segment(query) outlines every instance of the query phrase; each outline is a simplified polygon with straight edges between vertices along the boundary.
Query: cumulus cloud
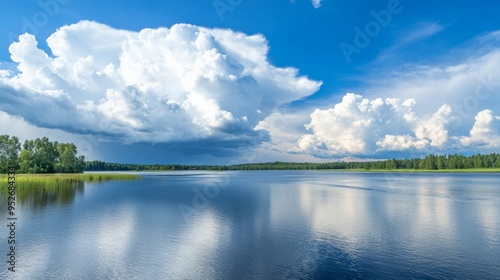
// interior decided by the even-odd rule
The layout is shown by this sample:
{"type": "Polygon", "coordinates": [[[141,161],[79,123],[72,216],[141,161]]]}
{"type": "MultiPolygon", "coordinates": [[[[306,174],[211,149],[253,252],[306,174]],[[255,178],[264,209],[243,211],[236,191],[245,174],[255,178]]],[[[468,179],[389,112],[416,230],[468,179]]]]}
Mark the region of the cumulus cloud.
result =
{"type": "Polygon", "coordinates": [[[485,146],[485,148],[496,148],[500,147],[500,116],[495,116],[491,110],[483,110],[476,115],[474,125],[470,131],[470,137],[463,137],[459,140],[462,144],[468,147],[473,146],[485,146]]]}
{"type": "MultiPolygon", "coordinates": [[[[466,48],[451,51],[453,61],[445,62],[441,61],[433,65],[408,65],[362,77],[365,85],[360,91],[364,92],[363,96],[350,93],[345,95],[340,102],[324,106],[315,105],[312,109],[292,113],[276,112],[261,122],[258,127],[269,130],[274,149],[304,155],[312,155],[319,158],[337,158],[351,156],[363,158],[378,158],[396,154],[404,156],[415,156],[430,153],[485,152],[500,148],[498,128],[498,119],[493,112],[500,112],[500,83],[499,76],[495,74],[500,72],[500,52],[497,45],[500,40],[500,32],[493,32],[475,39],[468,43],[466,48]],[[298,128],[300,122],[307,125],[298,128]]],[[[442,29],[434,25],[427,34],[433,34],[442,29]]]]}
{"type": "Polygon", "coordinates": [[[267,133],[254,127],[280,105],[310,95],[318,90],[321,83],[299,75],[296,68],[280,68],[267,63],[268,45],[263,35],[248,35],[224,29],[211,29],[185,24],[178,24],[168,28],[144,29],[138,32],[117,29],[91,21],[83,21],[76,24],[61,27],[46,40],[50,54],[41,49],[34,35],[24,34],[9,49],[12,61],[17,63],[18,72],[14,72],[0,69],[0,110],[40,127],[60,129],[71,133],[92,134],[106,138],[128,142],[147,142],[152,143],[185,142],[209,139],[222,146],[227,141],[242,141],[247,144],[255,145],[265,140],[267,133]]]}
{"type": "Polygon", "coordinates": [[[379,147],[379,151],[404,151],[414,149],[423,150],[429,143],[429,141],[424,139],[415,141],[414,137],[408,134],[404,135],[385,135],[384,138],[376,142],[376,145],[379,147]]]}
{"type": "Polygon", "coordinates": [[[496,31],[473,39],[459,48],[450,50],[448,54],[439,57],[435,63],[426,65],[410,63],[392,67],[383,71],[378,68],[376,73],[363,76],[364,87],[359,89],[367,98],[372,98],[397,96],[402,99],[414,98],[418,105],[414,108],[417,114],[432,114],[445,103],[449,104],[454,112],[458,115],[450,129],[456,134],[467,134],[474,122],[474,116],[480,111],[488,109],[500,110],[500,76],[495,73],[500,73],[500,32],[496,31]]]}
{"type": "MultiPolygon", "coordinates": [[[[446,104],[444,104],[431,117],[425,118],[417,118],[415,112],[411,112],[405,116],[405,120],[407,121],[405,125],[409,127],[413,131],[414,137],[408,134],[402,135],[385,135],[384,139],[376,142],[378,147],[377,151],[402,151],[415,149],[418,150],[423,150],[429,147],[434,147],[443,148],[449,141],[448,127],[451,119],[452,110],[450,106],[446,104]]],[[[414,104],[414,100],[412,100],[412,104],[414,104]]]]}
{"type": "MultiPolygon", "coordinates": [[[[47,39],[48,52],[43,50],[34,36],[25,33],[9,49],[12,61],[18,66],[15,71],[0,64],[0,110],[35,126],[130,143],[159,143],[163,146],[196,151],[200,154],[210,150],[228,154],[243,147],[258,147],[268,152],[301,154],[296,158],[367,157],[376,157],[392,152],[410,152],[422,153],[446,151],[495,149],[500,147],[500,119],[496,114],[500,111],[499,78],[495,73],[500,73],[499,31],[476,38],[468,50],[452,51],[450,57],[464,57],[464,60],[432,65],[411,65],[389,71],[379,71],[376,76],[364,76],[364,96],[348,93],[337,104],[302,108],[298,111],[281,111],[281,105],[306,97],[318,91],[322,83],[299,75],[297,69],[276,67],[268,63],[268,44],[263,35],[249,35],[224,29],[214,29],[179,23],[169,28],[144,29],[138,32],[117,29],[94,22],[83,21],[76,24],[61,27],[47,39]]],[[[421,36],[434,34],[442,30],[434,24],[421,36]]],[[[322,1],[313,1],[316,8],[322,1]]]]}
{"type": "Polygon", "coordinates": [[[298,147],[291,149],[292,152],[305,153],[309,153],[321,157],[355,155],[360,155],[369,153],[376,150],[376,141],[388,134],[394,134],[400,132],[394,129],[403,126],[400,124],[407,122],[414,122],[415,117],[412,112],[414,101],[410,99],[402,102],[397,99],[389,99],[383,100],[380,98],[372,100],[364,98],[360,95],[356,95],[352,93],[348,93],[343,98],[341,102],[337,104],[332,108],[324,110],[317,109],[310,115],[311,121],[304,127],[312,133],[303,135],[298,141],[298,147]]]}
{"type": "Polygon", "coordinates": [[[449,105],[445,104],[439,108],[439,109],[432,117],[425,121],[415,129],[415,134],[418,139],[430,139],[430,146],[443,147],[448,140],[449,136],[448,134],[447,125],[450,121],[450,117],[452,110],[449,105]]]}
{"type": "Polygon", "coordinates": [[[304,126],[310,132],[302,135],[290,152],[309,154],[319,157],[337,157],[353,155],[363,157],[371,155],[376,156],[389,151],[411,151],[417,153],[426,153],[436,151],[446,151],[449,147],[462,148],[473,145],[488,145],[488,147],[500,147],[500,117],[495,117],[490,110],[482,111],[477,115],[475,124],[470,132],[470,136],[450,136],[449,128],[457,116],[453,112],[451,106],[444,104],[433,115],[419,115],[413,110],[416,103],[414,99],[409,99],[402,101],[396,98],[388,98],[384,100],[380,98],[370,100],[359,95],[348,93],[343,97],[342,101],[329,109],[316,109],[310,116],[310,123],[304,126]]]}
{"type": "MultiPolygon", "coordinates": [[[[310,119],[305,127],[307,131],[295,137],[295,145],[287,151],[323,157],[357,156],[365,158],[370,156],[383,157],[394,152],[402,152],[405,156],[438,152],[489,152],[500,147],[498,129],[498,119],[493,112],[500,112],[500,79],[496,73],[500,72],[500,52],[498,46],[500,39],[500,32],[496,31],[473,39],[462,48],[449,51],[450,55],[432,65],[406,64],[400,67],[394,67],[368,75],[363,76],[363,86],[360,91],[364,92],[363,97],[353,94],[347,94],[340,103],[331,106],[311,109],[310,119]]],[[[442,29],[435,26],[425,34],[434,34],[442,29]]]]}

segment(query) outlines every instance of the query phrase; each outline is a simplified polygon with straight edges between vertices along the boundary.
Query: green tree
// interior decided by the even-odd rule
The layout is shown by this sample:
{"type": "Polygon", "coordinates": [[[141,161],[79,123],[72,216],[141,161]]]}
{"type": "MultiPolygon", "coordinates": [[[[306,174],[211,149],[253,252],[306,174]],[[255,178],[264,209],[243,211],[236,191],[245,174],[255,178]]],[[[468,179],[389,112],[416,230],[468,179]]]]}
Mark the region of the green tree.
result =
{"type": "Polygon", "coordinates": [[[14,136],[4,135],[0,135],[0,173],[6,173],[9,167],[10,166],[14,166],[17,170],[18,164],[18,157],[21,149],[21,145],[18,138],[14,136]]]}
{"type": "Polygon", "coordinates": [[[397,164],[395,159],[393,157],[393,159],[386,161],[386,164],[385,169],[389,169],[390,170],[395,169],[397,168],[397,164]]]}
{"type": "Polygon", "coordinates": [[[446,167],[445,162],[446,164],[446,160],[447,162],[446,156],[442,155],[437,157],[437,169],[445,169],[446,167]]]}
{"type": "Polygon", "coordinates": [[[56,142],[52,142],[46,137],[40,138],[34,139],[34,148],[35,146],[34,158],[35,164],[38,168],[37,173],[55,173],[55,163],[58,158],[57,145],[59,144],[56,142]]]}
{"type": "Polygon", "coordinates": [[[26,140],[23,146],[23,150],[20,156],[20,162],[21,172],[28,173],[55,173],[55,164],[58,157],[57,147],[58,143],[49,141],[47,137],[39,138],[33,140],[26,140]]]}
{"type": "Polygon", "coordinates": [[[479,155],[477,155],[473,157],[474,161],[474,167],[477,168],[482,168],[484,167],[484,163],[481,155],[477,154],[479,155]]]}
{"type": "Polygon", "coordinates": [[[424,169],[430,170],[434,170],[437,169],[436,156],[433,154],[429,154],[431,155],[426,156],[424,160],[424,169]]]}
{"type": "Polygon", "coordinates": [[[84,158],[83,156],[77,157],[77,147],[72,143],[63,143],[55,145],[58,153],[58,160],[55,165],[55,171],[62,173],[78,173],[83,172],[85,165],[84,158]]]}
{"type": "Polygon", "coordinates": [[[24,148],[20,154],[19,157],[19,172],[22,173],[35,173],[35,170],[33,162],[34,157],[33,154],[33,150],[28,148],[24,148]]]}

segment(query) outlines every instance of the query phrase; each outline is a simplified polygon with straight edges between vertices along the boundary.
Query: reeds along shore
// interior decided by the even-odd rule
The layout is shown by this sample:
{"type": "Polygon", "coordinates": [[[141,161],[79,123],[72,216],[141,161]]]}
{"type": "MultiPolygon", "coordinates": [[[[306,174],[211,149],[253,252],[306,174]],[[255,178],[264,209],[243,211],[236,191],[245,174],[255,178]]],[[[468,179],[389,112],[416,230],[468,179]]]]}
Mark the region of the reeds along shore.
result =
{"type": "MultiPolygon", "coordinates": [[[[16,187],[19,188],[44,187],[44,188],[51,187],[66,187],[75,186],[84,182],[97,182],[115,180],[138,180],[140,176],[131,174],[89,174],[84,174],[16,174],[15,177],[16,187]]],[[[7,175],[0,175],[0,189],[7,188],[8,182],[7,175]]]]}

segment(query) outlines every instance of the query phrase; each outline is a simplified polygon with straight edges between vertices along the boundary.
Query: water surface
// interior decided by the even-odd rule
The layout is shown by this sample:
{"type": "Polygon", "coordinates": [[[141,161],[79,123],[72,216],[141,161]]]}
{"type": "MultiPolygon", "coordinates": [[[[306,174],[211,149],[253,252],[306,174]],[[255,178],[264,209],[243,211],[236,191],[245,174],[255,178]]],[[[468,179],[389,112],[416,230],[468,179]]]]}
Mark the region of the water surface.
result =
{"type": "MultiPolygon", "coordinates": [[[[22,203],[18,212],[17,243],[18,264],[16,273],[9,273],[5,264],[0,267],[0,279],[256,279],[401,278],[420,278],[499,279],[500,272],[500,174],[435,174],[353,173],[302,171],[248,171],[244,172],[184,172],[150,173],[139,181],[93,183],[50,191],[19,192],[22,203]]],[[[7,248],[6,233],[0,239],[3,256],[7,248]]],[[[6,213],[2,210],[0,219],[6,221],[6,213]]],[[[0,201],[5,205],[6,198],[0,195],[0,201]]]]}

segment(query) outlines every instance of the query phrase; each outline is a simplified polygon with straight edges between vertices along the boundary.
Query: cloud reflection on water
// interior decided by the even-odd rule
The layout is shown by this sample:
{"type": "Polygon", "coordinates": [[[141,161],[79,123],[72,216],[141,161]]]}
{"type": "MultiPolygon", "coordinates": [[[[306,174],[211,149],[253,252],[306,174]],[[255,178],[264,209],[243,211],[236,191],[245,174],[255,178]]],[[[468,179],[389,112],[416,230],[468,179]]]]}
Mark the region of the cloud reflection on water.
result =
{"type": "Polygon", "coordinates": [[[188,221],[184,220],[177,207],[178,203],[192,200],[194,190],[212,182],[218,173],[200,176],[152,176],[137,182],[110,182],[100,185],[86,185],[84,189],[68,192],[82,195],[67,204],[50,203],[64,200],[47,199],[48,195],[33,195],[26,201],[42,201],[24,204],[19,232],[26,240],[21,252],[26,264],[18,275],[29,278],[34,275],[69,278],[75,275],[86,275],[90,277],[119,278],[132,275],[150,278],[191,278],[224,279],[245,276],[256,278],[319,278],[331,275],[348,278],[379,276],[395,277],[403,273],[410,273],[415,277],[445,278],[457,276],[451,272],[459,270],[466,276],[488,275],[488,260],[498,260],[500,199],[496,175],[449,175],[405,174],[388,181],[384,174],[368,173],[287,172],[243,172],[232,177],[229,185],[188,221]]]}

